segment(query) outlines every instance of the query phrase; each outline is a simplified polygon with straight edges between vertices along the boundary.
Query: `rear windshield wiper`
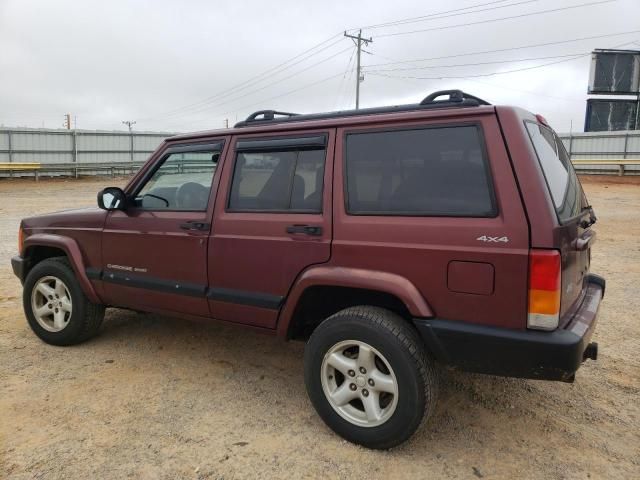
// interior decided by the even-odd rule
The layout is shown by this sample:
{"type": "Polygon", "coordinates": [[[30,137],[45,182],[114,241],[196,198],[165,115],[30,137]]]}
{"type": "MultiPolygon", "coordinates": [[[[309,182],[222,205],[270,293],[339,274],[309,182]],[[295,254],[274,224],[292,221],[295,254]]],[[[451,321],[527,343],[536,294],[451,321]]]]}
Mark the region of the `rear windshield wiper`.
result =
{"type": "Polygon", "coordinates": [[[584,220],[580,222],[580,226],[584,229],[588,228],[597,222],[597,218],[591,205],[587,205],[583,207],[582,206],[581,213],[587,211],[588,211],[589,215],[589,220],[584,220]]]}

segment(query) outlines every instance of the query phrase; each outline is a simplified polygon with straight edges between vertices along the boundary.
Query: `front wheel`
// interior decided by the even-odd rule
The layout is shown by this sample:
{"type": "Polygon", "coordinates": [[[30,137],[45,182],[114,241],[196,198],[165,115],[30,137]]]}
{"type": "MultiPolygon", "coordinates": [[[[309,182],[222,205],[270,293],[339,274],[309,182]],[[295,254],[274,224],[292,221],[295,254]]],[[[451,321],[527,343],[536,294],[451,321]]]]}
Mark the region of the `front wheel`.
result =
{"type": "Polygon", "coordinates": [[[23,306],[29,325],[37,336],[47,343],[55,345],[71,345],[85,341],[96,334],[104,316],[104,306],[91,303],[83,292],[67,259],[63,257],[55,257],[44,260],[33,267],[26,277],[23,293],[23,306]]]}
{"type": "Polygon", "coordinates": [[[360,306],[345,309],[326,319],[313,333],[305,349],[305,382],[309,396],[317,412],[329,427],[347,440],[370,448],[387,449],[404,442],[415,432],[424,416],[429,416],[434,408],[437,392],[437,377],[433,363],[427,355],[416,331],[402,318],[390,311],[378,307],[360,306]]]}

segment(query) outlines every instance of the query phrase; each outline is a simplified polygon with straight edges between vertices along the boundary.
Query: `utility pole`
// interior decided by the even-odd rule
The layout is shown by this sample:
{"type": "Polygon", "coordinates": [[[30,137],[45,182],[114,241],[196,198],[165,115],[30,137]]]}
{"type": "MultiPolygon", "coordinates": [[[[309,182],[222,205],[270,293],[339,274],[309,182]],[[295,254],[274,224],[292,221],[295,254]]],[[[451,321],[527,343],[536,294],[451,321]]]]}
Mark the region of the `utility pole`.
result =
{"type": "Polygon", "coordinates": [[[130,133],[132,132],[132,128],[136,123],[136,121],[122,121],[123,124],[127,125],[130,133]]]}
{"type": "Polygon", "coordinates": [[[122,123],[128,126],[130,137],[130,159],[132,163],[134,160],[134,141],[133,137],[132,128],[136,123],[135,121],[129,121],[131,120],[127,121],[122,121],[122,123]]]}
{"type": "Polygon", "coordinates": [[[362,45],[368,46],[368,44],[373,42],[371,37],[367,39],[362,37],[362,32],[360,29],[357,36],[350,35],[344,32],[344,36],[348,38],[352,39],[357,48],[357,64],[356,87],[356,101],[355,106],[356,110],[359,109],[360,82],[364,80],[364,77],[361,73],[361,55],[362,45]]]}

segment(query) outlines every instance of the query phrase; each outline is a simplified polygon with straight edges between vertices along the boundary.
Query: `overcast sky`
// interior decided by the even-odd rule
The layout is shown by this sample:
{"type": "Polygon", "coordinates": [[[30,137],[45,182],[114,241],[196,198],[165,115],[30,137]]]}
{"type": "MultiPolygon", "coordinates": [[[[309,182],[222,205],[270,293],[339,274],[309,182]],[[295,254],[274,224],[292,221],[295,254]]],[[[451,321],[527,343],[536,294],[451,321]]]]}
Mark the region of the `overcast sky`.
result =
{"type": "Polygon", "coordinates": [[[77,119],[78,129],[123,129],[122,120],[135,120],[137,130],[188,131],[223,127],[226,118],[231,124],[255,110],[266,109],[306,112],[353,108],[355,99],[355,63],[353,42],[341,36],[344,30],[363,27],[363,36],[374,38],[363,54],[365,78],[361,85],[361,107],[417,102],[434,90],[459,88],[497,104],[515,104],[544,115],[558,131],[582,131],[591,52],[595,48],[640,49],[640,0],[450,0],[284,1],[110,0],[0,0],[0,125],[60,128],[67,112],[77,119]],[[404,19],[413,19],[396,25],[375,26],[404,19]],[[572,42],[564,41],[597,36],[603,37],[572,42]],[[478,53],[499,49],[512,49],[500,52],[478,53]],[[552,45],[514,49],[545,43],[552,45]],[[636,30],[624,35],[604,36],[636,30]]]}

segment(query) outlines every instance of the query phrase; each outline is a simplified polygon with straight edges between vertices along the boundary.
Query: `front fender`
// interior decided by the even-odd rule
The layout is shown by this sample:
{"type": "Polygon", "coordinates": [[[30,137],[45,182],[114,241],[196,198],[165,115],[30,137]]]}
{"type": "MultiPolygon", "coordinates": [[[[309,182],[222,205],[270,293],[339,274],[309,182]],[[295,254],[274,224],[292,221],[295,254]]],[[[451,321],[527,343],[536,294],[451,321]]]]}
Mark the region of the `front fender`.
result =
{"type": "Polygon", "coordinates": [[[25,239],[23,248],[25,259],[29,254],[29,249],[34,247],[43,246],[57,248],[64,251],[74,271],[82,290],[91,302],[96,303],[102,303],[86,274],[82,253],[76,241],[72,238],[53,234],[34,234],[29,236],[25,239]]]}
{"type": "Polygon", "coordinates": [[[277,326],[277,332],[279,336],[286,337],[294,312],[300,298],[307,288],[317,286],[331,286],[357,288],[372,290],[387,293],[395,296],[402,301],[413,317],[434,317],[433,311],[415,285],[407,279],[399,275],[387,272],[352,268],[325,266],[310,267],[301,274],[292,288],[280,313],[277,326]]]}

